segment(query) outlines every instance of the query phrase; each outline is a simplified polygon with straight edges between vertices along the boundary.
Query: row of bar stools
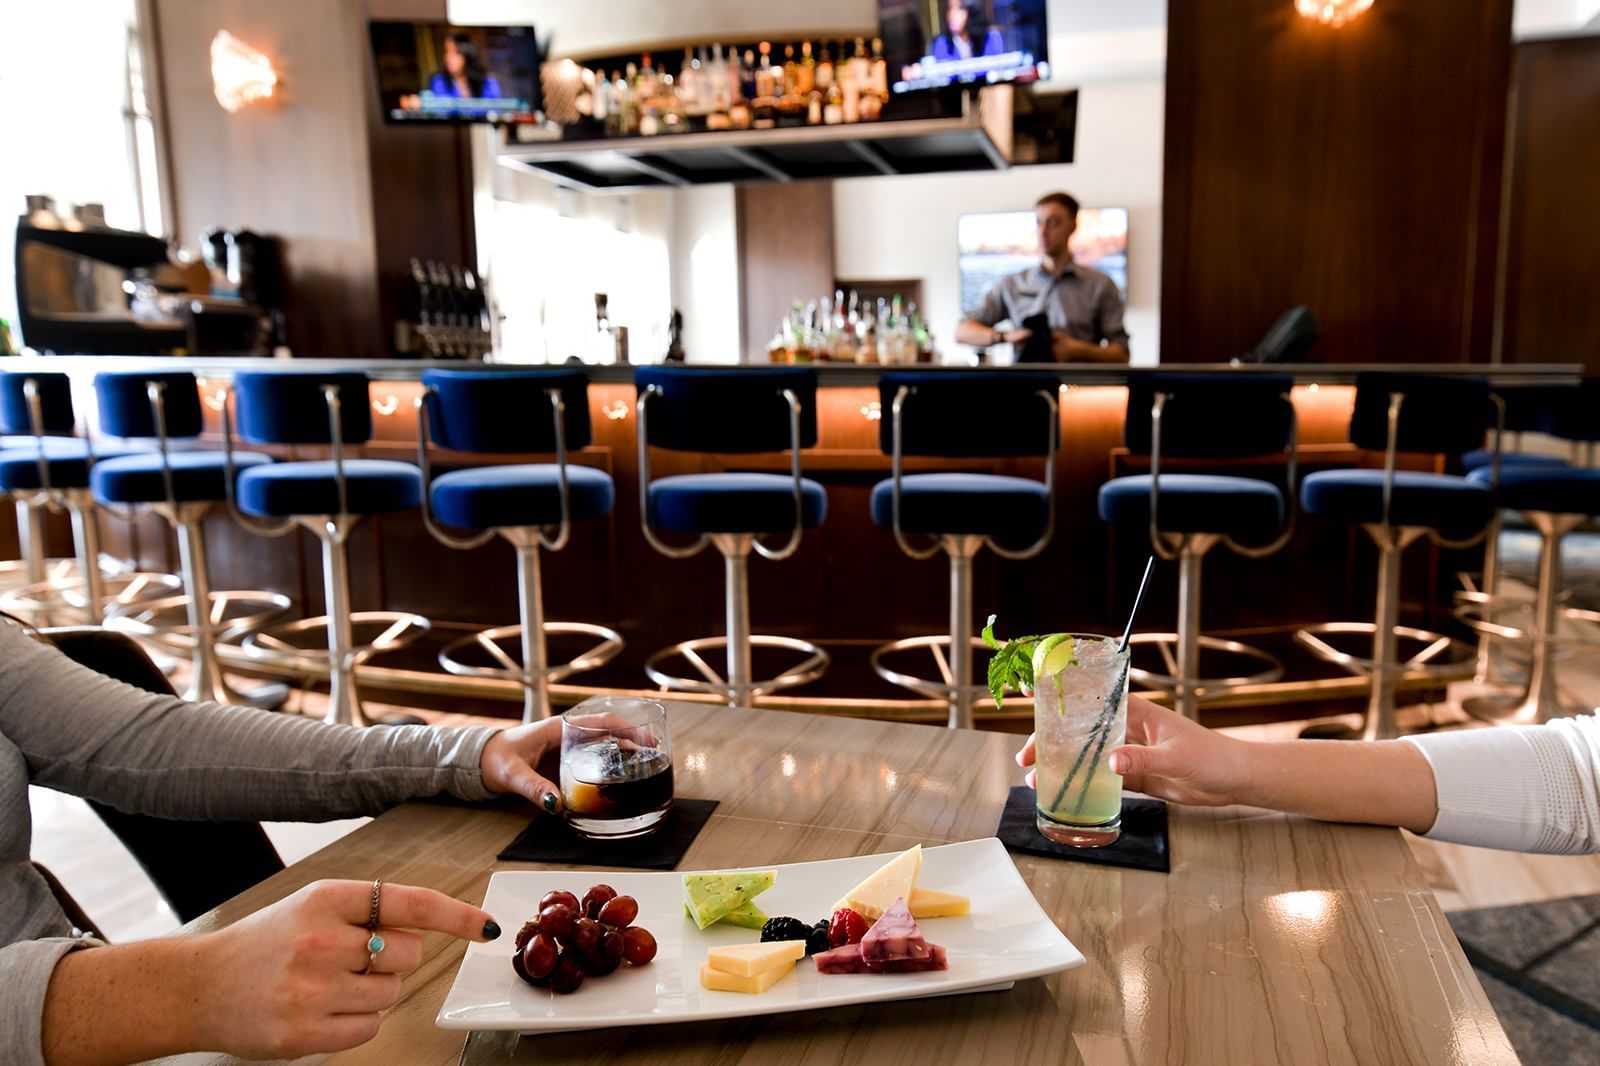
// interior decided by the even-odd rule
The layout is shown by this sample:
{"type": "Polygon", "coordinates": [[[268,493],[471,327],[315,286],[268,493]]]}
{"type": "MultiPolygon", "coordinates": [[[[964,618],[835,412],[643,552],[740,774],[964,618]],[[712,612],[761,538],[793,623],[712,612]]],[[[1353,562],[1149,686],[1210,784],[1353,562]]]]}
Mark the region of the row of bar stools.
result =
{"type": "Polygon", "coordinates": [[[424,485],[423,518],[431,534],[448,547],[469,551],[500,535],[516,550],[520,625],[491,628],[453,642],[439,652],[440,666],[455,675],[514,679],[524,691],[523,721],[550,717],[549,686],[578,671],[600,667],[621,652],[624,639],[612,629],[585,623],[544,620],[540,550],[559,551],[567,545],[574,523],[592,521],[610,513],[614,500],[613,481],[604,471],[568,462],[569,451],[586,447],[591,439],[586,375],[573,371],[513,371],[431,370],[423,374],[424,393],[417,399],[419,459],[424,485]],[[431,477],[430,445],[482,456],[554,452],[556,463],[477,466],[431,477]],[[577,657],[553,666],[547,661],[548,634],[576,634],[599,641],[577,657]],[[464,654],[471,646],[501,664],[486,668],[467,661],[464,654]],[[434,520],[477,534],[462,539],[439,528],[434,520]],[[500,644],[513,639],[520,642],[520,664],[500,644]]]}
{"type": "MultiPolygon", "coordinates": [[[[175,450],[172,444],[195,441],[203,432],[203,417],[196,378],[191,372],[134,372],[100,373],[95,379],[100,431],[125,440],[154,440],[157,448],[100,459],[89,472],[93,496],[98,504],[109,509],[132,508],[164,517],[176,533],[184,593],[156,600],[122,605],[108,613],[107,621],[162,640],[183,642],[190,651],[192,674],[185,698],[277,707],[287,697],[287,686],[273,683],[243,694],[229,685],[216,659],[216,643],[230,631],[260,626],[287,612],[291,603],[285,595],[265,592],[212,592],[207,569],[202,523],[227,499],[228,456],[216,451],[175,450]],[[183,610],[188,624],[165,624],[166,613],[183,610]],[[241,617],[231,613],[240,606],[248,612],[241,617]]],[[[234,452],[231,461],[236,471],[271,462],[265,454],[234,452]]]]}
{"type": "Polygon", "coordinates": [[[1304,479],[1301,504],[1307,515],[1361,526],[1380,550],[1375,622],[1333,622],[1298,630],[1297,639],[1316,655],[1370,679],[1370,696],[1361,739],[1387,739],[1397,736],[1395,689],[1402,672],[1422,672],[1445,680],[1460,664],[1443,658],[1456,644],[1443,635],[1399,625],[1401,556],[1405,547],[1425,536],[1443,547],[1464,548],[1484,541],[1494,513],[1494,487],[1501,465],[1493,460],[1482,481],[1449,474],[1397,470],[1399,452],[1456,456],[1482,443],[1487,428],[1500,426],[1496,399],[1482,380],[1367,372],[1358,376],[1349,436],[1357,448],[1384,453],[1384,468],[1319,471],[1304,479]],[[1371,635],[1370,659],[1340,650],[1334,640],[1349,633],[1371,635]],[[1421,650],[1402,660],[1397,647],[1400,637],[1421,645],[1421,650]]]}
{"type": "Polygon", "coordinates": [[[920,636],[891,642],[874,650],[870,663],[881,678],[921,694],[947,700],[951,728],[972,728],[974,703],[987,688],[972,681],[972,651],[984,647],[973,635],[972,568],[974,558],[985,545],[1003,558],[1018,560],[1036,556],[1050,540],[1054,530],[1054,460],[1059,447],[1058,384],[1054,376],[1021,372],[947,374],[891,371],[880,378],[880,409],[889,412],[880,422],[880,449],[891,456],[892,477],[873,486],[870,509],[875,524],[892,530],[902,551],[913,559],[927,559],[942,551],[949,558],[949,631],[947,636],[920,636]],[[906,457],[1005,459],[1039,457],[1044,461],[1044,481],[985,473],[948,472],[905,475],[901,469],[906,457]],[[914,648],[932,652],[941,679],[926,679],[895,668],[890,657],[914,648]],[[933,537],[931,545],[913,545],[907,534],[933,537]]]}
{"type": "Polygon", "coordinates": [[[1164,374],[1137,377],[1130,385],[1124,439],[1131,454],[1149,456],[1151,474],[1118,477],[1103,485],[1099,494],[1100,517],[1109,523],[1134,525],[1147,529],[1155,553],[1180,565],[1177,633],[1136,633],[1130,643],[1159,645],[1168,672],[1133,668],[1130,676],[1173,693],[1175,710],[1193,720],[1203,696],[1246,685],[1270,683],[1283,675],[1283,665],[1272,655],[1243,643],[1201,635],[1201,572],[1203,557],[1218,544],[1255,559],[1280,551],[1294,535],[1297,450],[1296,418],[1291,398],[1292,379],[1284,375],[1221,376],[1194,374],[1164,374]],[[1281,457],[1287,454],[1288,506],[1283,491],[1270,481],[1249,477],[1161,472],[1163,459],[1222,461],[1281,457]],[[1201,650],[1252,661],[1256,668],[1249,674],[1202,674],[1201,650]]]}
{"type": "Polygon", "coordinates": [[[670,558],[687,558],[712,545],[724,556],[726,635],[687,640],[658,651],[646,660],[646,674],[665,690],[717,694],[733,705],[746,705],[752,697],[808,683],[824,673],[830,657],[818,646],[792,637],[751,634],[749,621],[748,562],[751,551],[771,560],[787,559],[799,548],[804,530],[823,523],[827,497],[821,485],[801,475],[801,449],[816,444],[816,375],[809,370],[788,368],[724,370],[648,367],[636,371],[641,529],[649,545],[670,558]],[[648,453],[651,446],[682,452],[743,454],[788,451],[789,475],[735,472],[677,475],[651,482],[648,453]],[[767,678],[753,677],[752,649],[774,649],[800,661],[767,678]],[[719,674],[702,653],[723,646],[727,673],[719,674]],[[688,546],[670,546],[657,532],[695,536],[688,546]],[[668,665],[677,657],[687,661],[695,675],[668,672],[668,665]],[[780,544],[770,547],[761,537],[787,534],[780,544]]]}
{"type": "Polygon", "coordinates": [[[352,531],[364,517],[411,510],[421,503],[422,473],[409,463],[346,457],[346,449],[363,446],[373,435],[368,380],[361,372],[247,372],[236,374],[223,414],[224,450],[229,473],[223,479],[235,520],[259,536],[278,537],[303,527],[321,543],[326,615],[252,631],[244,639],[244,650],[266,661],[298,666],[325,663],[330,682],[328,721],[343,724],[368,724],[357,698],[354,673],[357,665],[378,652],[394,650],[414,641],[430,628],[427,618],[407,612],[352,612],[349,605],[348,546],[352,531]],[[239,436],[249,444],[329,447],[331,458],[237,466],[230,412],[236,407],[239,436]],[[326,629],[326,653],[296,644],[295,639],[320,629],[326,629]],[[377,631],[373,639],[355,642],[356,625],[377,631]]]}
{"type": "Polygon", "coordinates": [[[0,432],[26,441],[0,453],[0,491],[18,502],[18,527],[31,576],[40,579],[0,597],[0,608],[29,617],[39,625],[79,616],[93,625],[102,622],[108,604],[133,602],[171,593],[180,583],[170,575],[122,571],[108,576],[101,562],[95,504],[90,488],[90,472],[97,459],[123,454],[120,450],[104,450],[97,456],[87,436],[79,436],[69,379],[64,373],[0,373],[0,432]],[[77,566],[77,583],[49,579],[44,572],[43,516],[46,511],[66,511],[71,521],[77,566]]]}

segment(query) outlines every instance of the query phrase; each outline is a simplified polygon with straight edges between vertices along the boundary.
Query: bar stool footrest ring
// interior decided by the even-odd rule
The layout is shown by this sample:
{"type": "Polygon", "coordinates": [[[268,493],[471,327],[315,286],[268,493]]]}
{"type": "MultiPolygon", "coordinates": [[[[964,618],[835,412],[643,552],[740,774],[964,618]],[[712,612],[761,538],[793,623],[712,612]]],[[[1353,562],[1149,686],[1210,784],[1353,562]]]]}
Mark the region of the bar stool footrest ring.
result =
{"type": "MultiPolygon", "coordinates": [[[[648,677],[664,690],[712,694],[732,700],[740,697],[730,683],[709,664],[706,653],[713,652],[712,658],[726,662],[727,637],[715,636],[680,642],[652,654],[646,661],[644,668],[648,677]],[[679,656],[685,658],[700,674],[699,679],[666,673],[662,663],[679,656]]],[[[797,638],[757,634],[748,638],[752,648],[778,648],[806,656],[798,665],[773,678],[751,680],[747,695],[752,698],[803,685],[819,679],[826,671],[831,661],[829,654],[818,646],[797,638]]]]}
{"type": "MultiPolygon", "coordinates": [[[[439,652],[438,659],[442,669],[457,676],[505,679],[531,685],[532,680],[522,664],[501,646],[501,641],[520,646],[522,625],[509,625],[484,629],[450,642],[439,652]],[[462,660],[460,653],[474,647],[502,665],[493,667],[476,666],[462,660]]],[[[557,683],[576,673],[597,668],[612,661],[626,645],[620,634],[611,629],[594,624],[574,622],[545,622],[543,628],[545,635],[580,635],[597,639],[598,643],[574,659],[547,667],[545,674],[546,683],[557,683]]]]}
{"type": "MultiPolygon", "coordinates": [[[[153,641],[177,650],[192,651],[194,646],[193,628],[188,622],[189,595],[185,594],[153,600],[119,605],[106,613],[106,625],[136,637],[153,641]]],[[[263,590],[223,590],[210,592],[213,635],[218,642],[226,641],[233,635],[263,628],[285,616],[293,607],[293,600],[284,594],[263,590]]]]}
{"type": "MultiPolygon", "coordinates": [[[[1396,638],[1422,643],[1423,648],[1410,657],[1397,661],[1391,668],[1408,673],[1419,673],[1438,681],[1456,680],[1472,676],[1476,651],[1453,638],[1434,632],[1406,626],[1394,626],[1396,638]],[[1434,659],[1446,652],[1452,652],[1455,658],[1437,664],[1434,659]]],[[[1333,635],[1361,635],[1371,640],[1376,628],[1373,622],[1331,622],[1302,628],[1295,632],[1295,640],[1319,658],[1342,667],[1358,676],[1372,676],[1378,665],[1371,659],[1344,652],[1324,638],[1333,635]]]]}
{"type": "MultiPolygon", "coordinates": [[[[1232,655],[1265,664],[1265,668],[1252,674],[1213,678],[1201,677],[1187,680],[1187,684],[1193,687],[1198,698],[1217,691],[1276,682],[1283,676],[1285,668],[1278,658],[1263,650],[1237,641],[1202,635],[1197,639],[1201,649],[1232,655]]],[[[1178,639],[1177,633],[1140,633],[1129,637],[1129,645],[1154,644],[1160,647],[1170,669],[1176,666],[1175,649],[1178,639]]],[[[1134,681],[1166,690],[1173,690],[1185,684],[1185,678],[1130,666],[1129,675],[1134,681]]]]}
{"type": "MultiPolygon", "coordinates": [[[[927,697],[947,702],[953,701],[959,692],[951,674],[949,649],[952,638],[945,633],[900,639],[878,646],[869,655],[870,666],[878,676],[889,683],[927,697]],[[932,657],[942,680],[935,680],[895,670],[884,662],[886,657],[925,649],[932,657]]],[[[990,692],[986,684],[979,683],[968,686],[969,695],[980,700],[990,692]]],[[[989,650],[981,638],[972,637],[971,648],[981,651],[989,650]]],[[[1008,688],[1007,695],[1019,695],[1008,688]]]]}
{"type": "MultiPolygon", "coordinates": [[[[320,632],[325,634],[329,619],[325,616],[315,616],[288,623],[274,625],[234,634],[232,639],[238,639],[247,655],[262,661],[299,669],[328,670],[330,657],[325,639],[316,647],[301,647],[286,638],[320,632]]],[[[407,612],[365,611],[351,613],[350,618],[353,633],[378,627],[379,631],[370,641],[354,640],[351,649],[351,664],[356,665],[375,655],[405,647],[424,636],[431,628],[431,622],[424,616],[407,612]]]]}

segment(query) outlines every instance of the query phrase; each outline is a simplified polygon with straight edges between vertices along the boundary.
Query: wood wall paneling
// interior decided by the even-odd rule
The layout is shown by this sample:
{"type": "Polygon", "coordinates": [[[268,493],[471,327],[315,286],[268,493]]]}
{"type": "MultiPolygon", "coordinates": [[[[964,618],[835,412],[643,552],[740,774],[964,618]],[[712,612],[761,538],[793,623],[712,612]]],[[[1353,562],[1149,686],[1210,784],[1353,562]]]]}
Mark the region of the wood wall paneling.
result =
{"type": "Polygon", "coordinates": [[[1511,0],[1464,4],[1451,0],[1381,3],[1337,30],[1298,16],[1286,0],[1240,0],[1223,10],[1196,1],[1169,5],[1166,114],[1161,348],[1164,362],[1210,362],[1248,351],[1282,311],[1296,304],[1310,304],[1321,322],[1321,338],[1311,357],[1326,362],[1486,362],[1490,354],[1498,209],[1511,43],[1511,0]]]}
{"type": "Polygon", "coordinates": [[[1600,198],[1594,193],[1600,169],[1600,36],[1521,42],[1515,48],[1503,254],[1504,276],[1499,356],[1505,362],[1581,362],[1590,374],[1600,373],[1600,301],[1595,292],[1600,279],[1600,198]]]}
{"type": "Polygon", "coordinates": [[[743,185],[736,190],[735,202],[741,312],[740,345],[743,360],[765,361],[766,346],[795,299],[810,301],[834,289],[833,193],[830,181],[743,185]]]}

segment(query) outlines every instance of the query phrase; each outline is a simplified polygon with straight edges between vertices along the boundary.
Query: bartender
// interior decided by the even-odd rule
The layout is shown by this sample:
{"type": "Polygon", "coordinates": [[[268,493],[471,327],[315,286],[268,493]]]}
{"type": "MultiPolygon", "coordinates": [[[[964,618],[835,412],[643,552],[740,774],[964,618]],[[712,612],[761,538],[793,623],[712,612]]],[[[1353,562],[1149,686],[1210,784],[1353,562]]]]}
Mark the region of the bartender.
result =
{"type": "Polygon", "coordinates": [[[1124,305],[1114,282],[1105,274],[1073,262],[1068,245],[1077,224],[1079,201],[1064,192],[1051,192],[1035,203],[1037,233],[1042,255],[1039,265],[1004,278],[987,292],[974,312],[957,326],[956,340],[982,349],[1004,341],[1017,347],[1018,362],[1127,362],[1129,358],[1128,335],[1123,325],[1124,305]],[[1006,322],[1010,328],[995,328],[1006,322]]]}

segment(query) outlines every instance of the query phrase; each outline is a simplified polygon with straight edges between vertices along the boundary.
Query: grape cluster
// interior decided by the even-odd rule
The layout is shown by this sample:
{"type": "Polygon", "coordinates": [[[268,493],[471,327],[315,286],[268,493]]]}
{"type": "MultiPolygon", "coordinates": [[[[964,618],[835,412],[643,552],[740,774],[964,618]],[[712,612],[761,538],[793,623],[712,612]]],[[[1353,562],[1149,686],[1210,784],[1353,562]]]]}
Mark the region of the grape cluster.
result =
{"type": "Polygon", "coordinates": [[[558,890],[547,893],[541,900],[537,917],[525,923],[516,936],[512,967],[519,977],[530,984],[564,994],[575,992],[587,976],[601,977],[614,972],[623,962],[637,966],[648,964],[657,954],[657,942],[648,930],[632,924],[638,915],[638,902],[631,896],[619,895],[610,885],[593,885],[580,900],[572,893],[558,890]]]}

